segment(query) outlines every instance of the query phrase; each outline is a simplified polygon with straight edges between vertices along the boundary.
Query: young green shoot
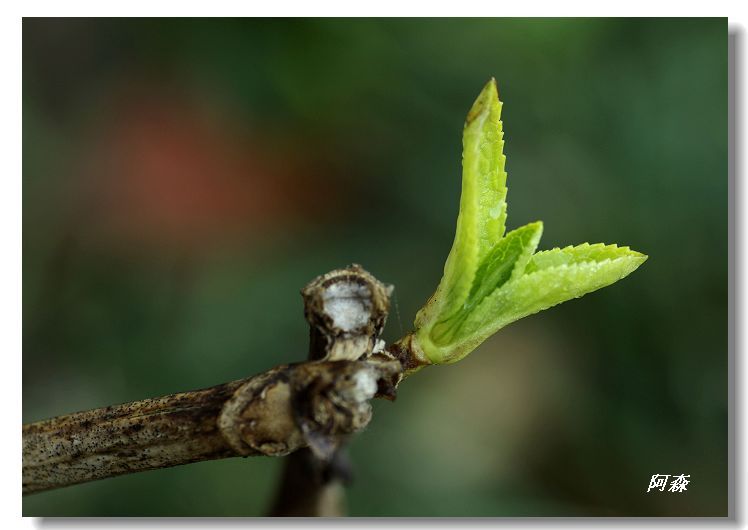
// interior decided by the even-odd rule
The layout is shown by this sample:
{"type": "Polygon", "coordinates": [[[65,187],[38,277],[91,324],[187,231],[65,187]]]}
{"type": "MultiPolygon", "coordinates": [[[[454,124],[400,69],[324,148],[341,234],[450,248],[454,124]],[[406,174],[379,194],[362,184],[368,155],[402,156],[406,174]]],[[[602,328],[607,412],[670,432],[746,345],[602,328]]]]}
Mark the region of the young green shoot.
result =
{"type": "Polygon", "coordinates": [[[589,243],[536,252],[544,226],[539,220],[505,233],[507,215],[505,157],[500,103],[496,82],[492,78],[485,86],[468,113],[463,132],[462,189],[455,238],[445,264],[443,276],[435,292],[416,316],[414,333],[409,337],[411,351],[425,364],[448,364],[462,359],[493,334],[511,322],[612,284],[630,274],[646,260],[648,256],[625,247],[589,243]]]}

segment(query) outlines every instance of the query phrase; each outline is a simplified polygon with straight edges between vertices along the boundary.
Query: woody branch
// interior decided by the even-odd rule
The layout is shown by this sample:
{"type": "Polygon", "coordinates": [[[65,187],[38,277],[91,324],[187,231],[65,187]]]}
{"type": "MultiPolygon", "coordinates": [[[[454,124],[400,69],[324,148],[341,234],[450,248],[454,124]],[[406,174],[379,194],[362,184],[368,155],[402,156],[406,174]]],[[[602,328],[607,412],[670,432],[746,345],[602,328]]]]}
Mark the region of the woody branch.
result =
{"type": "MultiPolygon", "coordinates": [[[[310,361],[280,366],[255,376],[204,389],[66,415],[23,426],[23,494],[29,494],[112,476],[212,459],[242,456],[283,456],[307,447],[318,461],[329,464],[348,436],[364,428],[371,419],[370,398],[375,397],[393,398],[396,385],[419,361],[402,341],[388,348],[379,340],[388,312],[391,287],[386,286],[360,267],[355,265],[318,277],[303,290],[305,315],[310,325],[310,361]]],[[[274,512],[297,511],[280,491],[274,512]]]]}

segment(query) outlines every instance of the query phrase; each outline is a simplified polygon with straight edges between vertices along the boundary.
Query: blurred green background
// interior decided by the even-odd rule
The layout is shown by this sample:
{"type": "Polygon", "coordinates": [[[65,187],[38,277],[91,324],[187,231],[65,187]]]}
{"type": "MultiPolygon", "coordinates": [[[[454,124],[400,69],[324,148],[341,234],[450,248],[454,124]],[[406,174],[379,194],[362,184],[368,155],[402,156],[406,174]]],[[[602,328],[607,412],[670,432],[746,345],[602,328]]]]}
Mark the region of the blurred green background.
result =
{"type": "MultiPolygon", "coordinates": [[[[540,218],[546,223],[541,249],[588,241],[626,244],[651,256],[647,264],[619,284],[510,325],[457,365],[427,369],[401,387],[397,403],[377,402],[371,426],[350,445],[356,473],[348,501],[351,516],[700,516],[727,515],[727,19],[317,19],[313,20],[131,19],[24,19],[23,39],[23,420],[27,423],[59,414],[222,383],[305,357],[308,337],[298,290],[316,275],[355,261],[397,288],[385,338],[392,341],[408,331],[415,313],[436,286],[453,237],[460,186],[461,129],[466,112],[488,77],[496,76],[504,108],[510,229],[540,218]],[[652,474],[691,474],[687,493],[646,492],[652,474]]],[[[282,460],[255,458],[200,463],[95,482],[24,498],[23,515],[249,516],[263,514],[274,491],[282,460]]]]}

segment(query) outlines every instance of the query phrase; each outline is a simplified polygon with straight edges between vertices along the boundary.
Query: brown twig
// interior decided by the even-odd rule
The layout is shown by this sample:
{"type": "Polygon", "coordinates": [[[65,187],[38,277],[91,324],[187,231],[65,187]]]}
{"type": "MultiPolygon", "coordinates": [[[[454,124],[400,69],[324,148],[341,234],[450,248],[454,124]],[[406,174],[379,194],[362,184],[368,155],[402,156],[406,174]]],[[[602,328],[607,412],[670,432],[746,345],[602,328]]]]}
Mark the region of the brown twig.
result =
{"type": "Polygon", "coordinates": [[[192,392],[187,392],[67,415],[23,426],[23,493],[27,494],[79,483],[133,472],[237,455],[219,431],[216,421],[224,404],[246,380],[242,380],[192,392]]]}
{"type": "MultiPolygon", "coordinates": [[[[304,289],[305,312],[311,328],[310,361],[276,368],[253,377],[205,389],[72,414],[23,426],[23,494],[33,493],[112,476],[210,459],[254,455],[283,456],[308,446],[317,460],[328,464],[321,474],[329,478],[334,455],[349,435],[364,428],[371,418],[370,399],[375,395],[392,398],[395,386],[402,377],[402,365],[411,366],[408,353],[396,348],[393,355],[383,349],[378,337],[386,319],[390,290],[357,265],[318,278],[304,289]]],[[[325,493],[308,497],[328,500],[335,486],[325,493]]],[[[322,504],[317,503],[317,513],[323,513],[322,504]]]]}
{"type": "MultiPolygon", "coordinates": [[[[381,283],[361,268],[355,265],[316,278],[302,290],[306,318],[310,325],[309,359],[357,359],[370,353],[375,349],[386,320],[389,308],[389,298],[392,288],[381,283]]],[[[313,434],[310,438],[311,447],[301,449],[286,459],[280,485],[269,515],[274,516],[341,516],[345,514],[345,497],[344,484],[351,480],[351,472],[343,439],[321,439],[313,434]]]]}

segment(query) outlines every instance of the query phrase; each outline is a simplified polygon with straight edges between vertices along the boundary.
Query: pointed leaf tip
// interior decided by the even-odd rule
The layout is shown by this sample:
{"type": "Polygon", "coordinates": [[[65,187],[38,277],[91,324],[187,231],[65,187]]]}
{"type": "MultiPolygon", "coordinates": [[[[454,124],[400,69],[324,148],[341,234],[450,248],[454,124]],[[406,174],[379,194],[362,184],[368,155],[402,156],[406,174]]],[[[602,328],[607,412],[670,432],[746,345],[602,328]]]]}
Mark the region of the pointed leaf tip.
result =
{"type": "Polygon", "coordinates": [[[493,76],[483,88],[474,102],[467,116],[465,124],[467,126],[471,124],[478,116],[487,112],[500,112],[500,104],[497,84],[493,76]]]}

